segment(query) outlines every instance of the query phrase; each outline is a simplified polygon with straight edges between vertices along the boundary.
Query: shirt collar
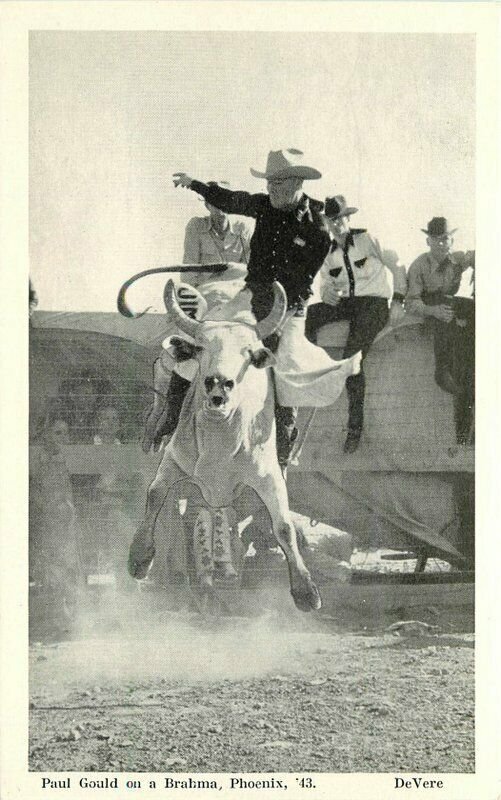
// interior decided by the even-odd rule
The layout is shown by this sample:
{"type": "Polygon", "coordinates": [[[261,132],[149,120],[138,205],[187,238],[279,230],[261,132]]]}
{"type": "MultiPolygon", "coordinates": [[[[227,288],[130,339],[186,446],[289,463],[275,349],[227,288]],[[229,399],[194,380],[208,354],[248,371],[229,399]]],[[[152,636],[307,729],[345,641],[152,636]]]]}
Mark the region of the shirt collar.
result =
{"type": "MultiPolygon", "coordinates": [[[[225,231],[225,236],[229,231],[233,234],[235,233],[234,226],[235,228],[236,221],[231,221],[233,220],[229,219],[229,226],[225,231]]],[[[213,226],[212,221],[210,216],[206,217],[205,216],[206,228],[207,232],[210,232],[213,228],[213,226]]]]}
{"type": "Polygon", "coordinates": [[[456,265],[456,261],[453,254],[449,253],[444,260],[440,264],[429,252],[427,255],[429,263],[433,270],[437,271],[441,271],[445,270],[448,265],[456,265]]]}
{"type": "MultiPolygon", "coordinates": [[[[358,229],[356,228],[352,229],[350,228],[349,232],[346,237],[345,241],[345,245],[344,245],[346,249],[351,246],[354,246],[354,236],[359,234],[366,233],[366,229],[358,229]]],[[[340,246],[336,240],[332,238],[331,251],[334,252],[340,246]]]]}
{"type": "Polygon", "coordinates": [[[289,213],[293,215],[299,222],[303,222],[305,219],[311,223],[313,220],[313,213],[320,213],[323,208],[323,203],[310,197],[303,193],[297,205],[292,209],[284,212],[289,213]]]}
{"type": "MultiPolygon", "coordinates": [[[[312,222],[313,220],[313,213],[318,214],[323,210],[324,204],[320,201],[314,199],[303,193],[297,205],[292,208],[290,207],[286,209],[276,209],[274,210],[285,215],[292,215],[297,221],[302,222],[306,219],[307,221],[312,222]]],[[[273,208],[268,195],[266,195],[270,207],[273,208]]]]}
{"type": "Polygon", "coordinates": [[[305,218],[312,222],[312,218],[310,206],[310,199],[307,195],[303,194],[297,206],[294,211],[294,213],[298,221],[302,222],[305,218]]]}

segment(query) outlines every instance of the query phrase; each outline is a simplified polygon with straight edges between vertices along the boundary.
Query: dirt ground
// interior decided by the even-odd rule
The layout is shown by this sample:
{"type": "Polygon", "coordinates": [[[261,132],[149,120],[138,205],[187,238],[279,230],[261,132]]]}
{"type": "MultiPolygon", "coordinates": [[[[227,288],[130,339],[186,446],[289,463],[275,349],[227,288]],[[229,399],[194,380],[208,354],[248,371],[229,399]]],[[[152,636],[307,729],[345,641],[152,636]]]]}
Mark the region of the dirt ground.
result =
{"type": "Polygon", "coordinates": [[[474,772],[474,635],[461,614],[451,621],[434,610],[436,627],[404,626],[388,631],[388,625],[399,620],[395,614],[369,628],[358,618],[297,614],[285,595],[283,608],[265,610],[261,616],[211,618],[159,606],[158,598],[149,598],[149,606],[111,594],[101,599],[98,607],[86,611],[66,639],[35,631],[30,648],[30,717],[29,766],[34,771],[159,772],[474,772]]]}

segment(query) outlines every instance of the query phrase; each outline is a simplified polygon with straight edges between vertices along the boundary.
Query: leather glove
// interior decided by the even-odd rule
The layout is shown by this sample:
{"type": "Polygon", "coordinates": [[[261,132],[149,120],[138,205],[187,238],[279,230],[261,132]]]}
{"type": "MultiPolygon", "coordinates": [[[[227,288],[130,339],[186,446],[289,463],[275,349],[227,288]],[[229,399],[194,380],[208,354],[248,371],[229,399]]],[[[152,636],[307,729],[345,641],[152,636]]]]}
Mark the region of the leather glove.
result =
{"type": "Polygon", "coordinates": [[[173,181],[175,187],[181,186],[185,188],[189,188],[193,180],[188,174],[183,172],[173,173],[173,181]]]}

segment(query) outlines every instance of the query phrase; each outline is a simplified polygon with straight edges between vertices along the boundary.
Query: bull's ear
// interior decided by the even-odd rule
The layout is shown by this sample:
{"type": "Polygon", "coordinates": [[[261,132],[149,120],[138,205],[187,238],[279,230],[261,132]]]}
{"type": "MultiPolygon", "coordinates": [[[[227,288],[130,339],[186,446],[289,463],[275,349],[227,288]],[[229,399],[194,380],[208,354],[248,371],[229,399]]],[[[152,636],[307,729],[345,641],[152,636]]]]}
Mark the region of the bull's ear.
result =
{"type": "Polygon", "coordinates": [[[250,353],[251,357],[251,364],[258,369],[261,368],[271,367],[275,365],[276,361],[275,355],[268,348],[264,347],[260,347],[250,353]]]}
{"type": "Polygon", "coordinates": [[[175,361],[185,361],[194,357],[202,348],[187,340],[178,336],[170,336],[162,342],[162,346],[175,361]]]}

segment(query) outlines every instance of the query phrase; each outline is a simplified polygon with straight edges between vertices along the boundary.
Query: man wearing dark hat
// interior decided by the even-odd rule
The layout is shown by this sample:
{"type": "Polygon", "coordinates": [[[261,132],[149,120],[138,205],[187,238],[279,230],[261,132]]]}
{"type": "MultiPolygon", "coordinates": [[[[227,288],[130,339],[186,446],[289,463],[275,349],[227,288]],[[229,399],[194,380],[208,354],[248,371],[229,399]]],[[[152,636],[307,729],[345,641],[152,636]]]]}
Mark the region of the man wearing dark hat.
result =
{"type": "MultiPolygon", "coordinates": [[[[322,302],[311,305],[308,309],[305,330],[307,338],[315,343],[319,329],[326,324],[340,320],[348,320],[350,324],[348,339],[342,357],[347,358],[361,350],[363,360],[377,335],[389,320],[389,307],[392,301],[399,306],[393,317],[403,314],[402,304],[406,290],[405,271],[396,264],[391,264],[391,270],[385,265],[379,243],[364,229],[350,228],[349,221],[351,215],[357,212],[357,208],[349,207],[344,197],[338,195],[326,199],[324,211],[332,240],[330,250],[321,271],[322,284],[321,291],[322,302]]],[[[346,383],[349,405],[348,432],[343,451],[352,454],[358,447],[363,427],[365,390],[365,378],[362,367],[359,373],[347,378],[346,383]]]]}
{"type": "MultiPolygon", "coordinates": [[[[174,173],[174,185],[192,189],[203,197],[207,203],[226,213],[247,216],[255,218],[255,229],[251,239],[246,285],[252,292],[251,304],[254,315],[258,321],[266,317],[272,307],[273,295],[271,288],[273,281],[278,280],[286,291],[289,310],[304,318],[306,302],[312,293],[312,283],[329,250],[330,239],[322,217],[323,203],[312,199],[303,192],[303,180],[321,179],[321,172],[304,164],[302,151],[292,148],[284,150],[270,151],[264,172],[250,169],[252,175],[267,181],[268,194],[228,190],[222,186],[211,185],[195,180],[185,173],[174,173]]],[[[297,408],[276,405],[278,458],[282,468],[286,467],[297,433],[295,425],[297,408]]],[[[273,340],[265,344],[273,350],[277,350],[278,338],[275,334],[273,340]]]]}
{"type": "Polygon", "coordinates": [[[453,342],[457,329],[456,319],[457,315],[453,309],[451,299],[458,292],[463,272],[470,267],[474,267],[475,255],[473,251],[451,253],[455,229],[450,229],[447,219],[443,217],[434,217],[422,231],[426,236],[429,251],[419,256],[409,267],[406,306],[408,311],[430,321],[433,327],[435,359],[435,380],[444,391],[455,393],[457,389],[453,376],[453,342]]]}
{"type": "Polygon", "coordinates": [[[433,217],[423,231],[430,251],[419,256],[410,266],[408,276],[409,286],[406,301],[407,310],[429,321],[433,330],[435,361],[435,380],[442,389],[454,395],[454,408],[457,442],[463,444],[468,441],[474,400],[474,357],[475,341],[473,272],[475,264],[475,251],[451,252],[455,230],[449,228],[448,220],[443,217],[433,217]],[[465,282],[468,269],[472,274],[465,282]]]}

